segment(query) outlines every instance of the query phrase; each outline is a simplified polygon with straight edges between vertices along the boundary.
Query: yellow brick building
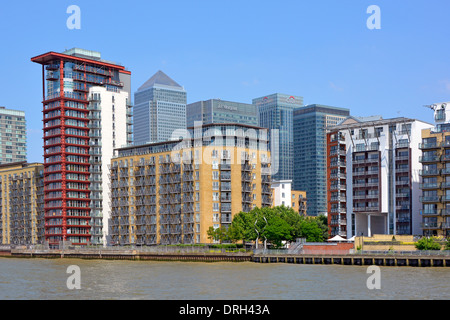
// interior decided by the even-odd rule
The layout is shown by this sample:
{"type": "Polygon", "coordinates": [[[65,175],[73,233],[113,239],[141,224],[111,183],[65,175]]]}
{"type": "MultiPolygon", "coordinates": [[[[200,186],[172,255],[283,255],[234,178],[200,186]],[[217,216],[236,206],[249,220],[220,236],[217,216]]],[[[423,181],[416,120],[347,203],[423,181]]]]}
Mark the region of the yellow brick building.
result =
{"type": "Polygon", "coordinates": [[[188,137],[178,140],[117,149],[110,168],[111,190],[110,198],[111,204],[110,243],[114,245],[124,245],[189,244],[210,242],[207,232],[210,227],[218,228],[230,226],[234,215],[242,211],[249,211],[254,207],[272,206],[271,188],[270,153],[267,149],[267,133],[265,129],[250,126],[231,124],[212,124],[197,128],[191,128],[188,137]]]}
{"type": "Polygon", "coordinates": [[[291,191],[292,203],[292,208],[302,216],[306,216],[307,214],[307,204],[306,191],[297,191],[293,190],[291,191]]]}
{"type": "Polygon", "coordinates": [[[43,164],[37,163],[29,164],[25,162],[0,165],[0,239],[2,244],[7,244],[22,245],[43,243],[45,239],[44,234],[44,213],[43,208],[44,204],[43,197],[44,180],[43,179],[44,169],[43,164]]]}

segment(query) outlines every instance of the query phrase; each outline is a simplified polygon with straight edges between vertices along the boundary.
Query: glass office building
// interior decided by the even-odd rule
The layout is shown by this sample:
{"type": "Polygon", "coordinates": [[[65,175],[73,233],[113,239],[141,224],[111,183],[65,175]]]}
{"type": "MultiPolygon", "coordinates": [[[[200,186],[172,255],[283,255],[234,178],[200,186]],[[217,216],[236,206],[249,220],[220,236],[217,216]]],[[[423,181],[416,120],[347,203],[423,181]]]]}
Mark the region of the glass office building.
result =
{"type": "Polygon", "coordinates": [[[0,107],[0,164],[19,162],[26,161],[27,155],[26,129],[25,112],[16,110],[7,109],[4,107],[0,107]]]}
{"type": "Polygon", "coordinates": [[[178,129],[186,129],[186,114],[187,94],[183,87],[181,86],[161,71],[159,71],[139,88],[135,94],[134,119],[134,140],[135,144],[141,144],[166,141],[172,139],[173,132],[178,129]]]}
{"type": "Polygon", "coordinates": [[[204,125],[218,123],[233,123],[254,126],[258,126],[258,113],[255,105],[237,102],[225,101],[218,99],[209,99],[211,100],[197,102],[187,105],[186,111],[187,117],[187,127],[194,127],[195,122],[202,122],[204,125]]]}
{"type": "Polygon", "coordinates": [[[295,110],[293,117],[293,141],[295,153],[294,162],[294,190],[306,190],[308,201],[308,215],[316,216],[327,211],[327,165],[326,142],[326,128],[330,126],[335,126],[341,121],[347,118],[350,114],[348,109],[313,104],[295,110]]]}
{"type": "MultiPolygon", "coordinates": [[[[294,109],[299,108],[303,106],[303,97],[276,93],[271,95],[253,99],[253,104],[258,108],[259,118],[259,126],[265,128],[269,129],[270,145],[272,156],[272,160],[273,170],[278,172],[272,176],[274,180],[292,180],[294,175],[293,170],[293,154],[294,150],[293,137],[293,115],[294,109]]],[[[304,189],[295,189],[299,191],[304,189]]]]}

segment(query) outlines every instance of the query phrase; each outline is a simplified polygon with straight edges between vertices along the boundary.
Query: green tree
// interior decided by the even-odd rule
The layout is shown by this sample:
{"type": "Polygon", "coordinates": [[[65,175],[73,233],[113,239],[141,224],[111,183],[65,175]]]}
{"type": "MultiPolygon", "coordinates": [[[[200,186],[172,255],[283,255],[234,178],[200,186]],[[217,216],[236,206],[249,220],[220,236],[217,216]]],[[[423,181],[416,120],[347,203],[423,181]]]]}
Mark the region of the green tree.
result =
{"type": "Polygon", "coordinates": [[[317,223],[319,227],[322,231],[322,241],[323,241],[328,238],[329,234],[328,217],[322,214],[317,217],[317,223]]]}
{"type": "Polygon", "coordinates": [[[301,234],[301,224],[304,218],[304,217],[301,216],[291,208],[290,207],[286,207],[284,205],[277,207],[273,208],[273,209],[282,219],[286,221],[291,228],[291,237],[292,239],[299,238],[301,234]]]}
{"type": "Polygon", "coordinates": [[[323,231],[319,226],[316,220],[317,219],[306,219],[302,221],[301,228],[301,238],[306,238],[307,243],[308,242],[324,242],[323,231]]]}
{"type": "Polygon", "coordinates": [[[288,241],[292,240],[292,227],[283,219],[279,216],[273,216],[268,219],[267,224],[265,228],[263,233],[263,237],[273,244],[276,248],[280,248],[283,241],[288,241]]]}
{"type": "Polygon", "coordinates": [[[216,241],[222,242],[228,240],[229,238],[227,230],[223,227],[219,228],[210,227],[207,232],[208,238],[211,242],[216,241]]]}
{"type": "Polygon", "coordinates": [[[421,239],[415,244],[415,247],[419,250],[441,250],[441,245],[437,242],[436,242],[434,238],[425,237],[421,239]]]}

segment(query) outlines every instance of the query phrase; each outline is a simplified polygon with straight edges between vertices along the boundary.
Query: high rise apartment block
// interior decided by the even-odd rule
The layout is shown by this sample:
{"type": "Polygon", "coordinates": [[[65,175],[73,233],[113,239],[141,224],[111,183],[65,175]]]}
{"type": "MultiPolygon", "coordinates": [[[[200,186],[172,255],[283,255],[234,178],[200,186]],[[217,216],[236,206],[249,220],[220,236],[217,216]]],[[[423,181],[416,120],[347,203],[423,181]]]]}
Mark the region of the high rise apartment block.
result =
{"type": "Polygon", "coordinates": [[[90,87],[89,96],[88,115],[89,121],[89,142],[90,186],[91,230],[91,243],[96,245],[99,244],[107,244],[109,240],[108,234],[110,214],[109,169],[110,163],[114,153],[114,149],[118,147],[122,147],[132,143],[132,110],[128,101],[129,97],[128,92],[116,90],[109,90],[104,87],[96,87],[90,87]]]}
{"type": "MultiPolygon", "coordinates": [[[[99,228],[93,228],[92,224],[99,227],[101,217],[96,217],[99,202],[91,199],[91,188],[99,187],[91,184],[99,169],[99,153],[113,147],[114,137],[109,136],[115,131],[108,132],[106,137],[99,139],[100,127],[113,128],[114,119],[127,119],[123,104],[129,106],[121,92],[130,99],[130,81],[131,73],[122,66],[102,59],[98,52],[75,48],[62,53],[50,52],[34,57],[31,61],[42,65],[43,91],[44,153],[44,184],[45,238],[51,246],[56,246],[62,241],[67,241],[77,245],[85,245],[91,243],[92,235],[100,237],[99,228]],[[96,98],[101,97],[102,104],[96,103],[96,98]],[[116,114],[113,108],[120,110],[121,114],[116,114]],[[114,102],[116,98],[120,101],[120,105],[114,102]],[[115,94],[106,94],[106,90],[115,94]],[[101,115],[97,109],[101,107],[101,115]],[[104,89],[94,89],[99,86],[104,89]]],[[[128,131],[121,125],[121,129],[115,133],[128,137],[128,131]]],[[[116,141],[117,146],[122,142],[116,141]]],[[[99,195],[95,191],[92,195],[99,195]]]]}

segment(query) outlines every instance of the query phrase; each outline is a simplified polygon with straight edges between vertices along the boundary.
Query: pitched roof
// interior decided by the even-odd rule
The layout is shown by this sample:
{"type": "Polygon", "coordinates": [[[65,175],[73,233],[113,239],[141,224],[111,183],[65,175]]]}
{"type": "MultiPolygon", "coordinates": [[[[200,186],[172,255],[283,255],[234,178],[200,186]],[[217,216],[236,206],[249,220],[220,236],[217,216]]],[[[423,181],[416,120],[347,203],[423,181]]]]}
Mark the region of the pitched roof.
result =
{"type": "Polygon", "coordinates": [[[150,79],[141,86],[138,90],[142,90],[153,87],[155,85],[161,85],[180,88],[184,88],[181,86],[163,72],[159,71],[153,75],[150,79]]]}

